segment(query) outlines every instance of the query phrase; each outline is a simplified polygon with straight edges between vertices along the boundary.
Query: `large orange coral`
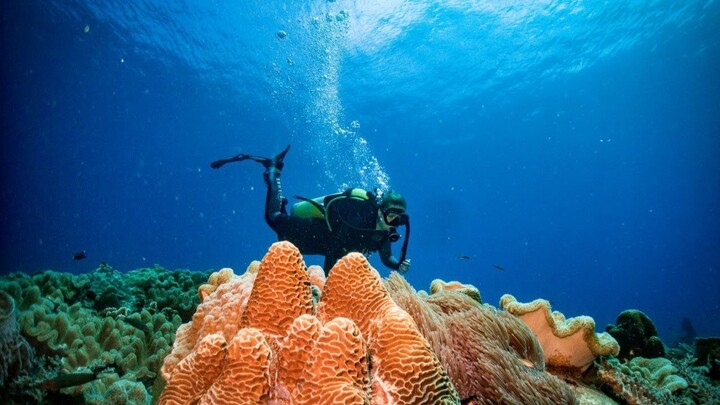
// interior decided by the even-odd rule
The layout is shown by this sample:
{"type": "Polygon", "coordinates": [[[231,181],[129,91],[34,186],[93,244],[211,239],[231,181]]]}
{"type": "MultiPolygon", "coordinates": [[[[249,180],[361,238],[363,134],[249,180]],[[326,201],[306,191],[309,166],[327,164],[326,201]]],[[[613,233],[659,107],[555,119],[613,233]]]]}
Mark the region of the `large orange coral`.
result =
{"type": "Polygon", "coordinates": [[[271,349],[261,332],[254,328],[246,328],[239,331],[228,346],[227,354],[222,372],[214,381],[211,387],[203,397],[201,403],[214,404],[244,403],[249,405],[266,402],[270,394],[269,379],[269,368],[272,354],[271,349]]]}
{"type": "Polygon", "coordinates": [[[190,323],[180,328],[171,356],[167,358],[162,371],[168,383],[159,403],[198,399],[202,403],[227,403],[232,398],[248,398],[249,403],[274,403],[313,404],[327,401],[352,404],[385,403],[406,404],[416,403],[457,404],[459,400],[441,365],[409,316],[393,303],[376,272],[362,255],[351,255],[339,261],[326,282],[319,318],[315,316],[308,275],[299,252],[289,242],[277,242],[262,260],[258,274],[228,277],[223,273],[223,282],[207,295],[190,323]],[[211,352],[218,359],[208,366],[208,346],[219,349],[211,352]],[[202,365],[214,371],[198,377],[202,365]],[[373,375],[369,371],[369,356],[373,359],[373,375]]]}
{"type": "Polygon", "coordinates": [[[223,336],[219,334],[211,334],[202,339],[192,353],[182,359],[179,363],[169,379],[168,383],[159,400],[163,404],[186,404],[193,403],[202,397],[221,373],[227,349],[227,345],[223,336]]]}
{"type": "Polygon", "coordinates": [[[368,381],[369,375],[366,345],[359,329],[352,321],[346,318],[336,318],[323,325],[311,355],[313,362],[304,385],[297,393],[295,404],[310,405],[323,403],[362,404],[370,404],[371,397],[368,388],[368,381]]]}
{"type": "Polygon", "coordinates": [[[256,327],[265,333],[281,337],[296,318],[304,314],[312,314],[314,310],[307,270],[299,251],[291,243],[274,243],[261,263],[251,294],[244,312],[241,318],[241,327],[256,327]]]}
{"type": "MultiPolygon", "coordinates": [[[[161,371],[163,378],[168,382],[176,365],[196,349],[205,336],[215,333],[219,333],[228,341],[232,339],[239,329],[240,318],[243,313],[252,289],[259,266],[254,261],[243,275],[228,277],[227,270],[222,269],[223,277],[215,276],[224,280],[222,284],[214,286],[210,294],[205,296],[204,300],[198,307],[191,322],[181,325],[176,332],[175,340],[172,352],[165,358],[161,371]]],[[[209,291],[201,287],[200,292],[209,291]]]]}
{"type": "Polygon", "coordinates": [[[370,351],[373,358],[373,392],[376,403],[385,403],[379,398],[393,398],[401,403],[415,404],[424,403],[440,404],[457,402],[455,391],[439,361],[409,315],[397,306],[388,293],[377,271],[371,267],[363,255],[356,253],[350,253],[342,259],[333,267],[327,280],[318,312],[319,316],[324,319],[331,319],[337,317],[347,317],[356,323],[370,344],[370,351]]]}
{"type": "Polygon", "coordinates": [[[441,360],[463,401],[470,401],[474,404],[495,404],[506,403],[529,404],[572,404],[577,402],[573,393],[566,384],[545,371],[542,350],[532,333],[521,321],[488,305],[480,304],[473,294],[467,294],[468,288],[434,288],[431,295],[419,295],[398,273],[392,273],[387,282],[388,289],[395,302],[410,314],[441,360]]]}

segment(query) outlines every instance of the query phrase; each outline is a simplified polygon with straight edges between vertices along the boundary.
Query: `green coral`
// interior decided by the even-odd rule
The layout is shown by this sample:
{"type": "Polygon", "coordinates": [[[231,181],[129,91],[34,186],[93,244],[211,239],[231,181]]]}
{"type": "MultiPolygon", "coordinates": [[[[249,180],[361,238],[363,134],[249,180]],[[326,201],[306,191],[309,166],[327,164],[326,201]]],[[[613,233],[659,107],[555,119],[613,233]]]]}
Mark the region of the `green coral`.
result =
{"type": "Polygon", "coordinates": [[[150,405],[152,399],[143,383],[124,377],[120,379],[117,374],[113,373],[104,375],[99,379],[83,386],[76,387],[65,391],[84,398],[85,404],[90,405],[150,405]]]}
{"type": "Polygon", "coordinates": [[[113,364],[120,368],[123,373],[132,373],[141,378],[154,378],[163,358],[168,351],[174,338],[174,332],[182,322],[179,316],[175,315],[170,319],[162,312],[150,313],[147,309],[131,315],[132,319],[136,319],[146,325],[150,335],[146,336],[144,332],[124,321],[110,316],[102,316],[78,303],[69,306],[63,302],[52,308],[47,307],[47,300],[35,305],[21,315],[21,323],[24,333],[45,353],[63,356],[63,371],[70,372],[80,367],[89,367],[101,364],[113,364]]]}
{"type": "Polygon", "coordinates": [[[147,303],[156,302],[158,310],[172,309],[179,314],[183,322],[189,322],[199,302],[198,287],[207,282],[210,272],[170,271],[158,266],[150,268],[138,269],[127,274],[128,282],[131,286],[132,295],[136,297],[138,308],[144,307],[147,303]]]}
{"type": "Polygon", "coordinates": [[[618,317],[615,325],[608,325],[605,330],[616,339],[620,346],[620,351],[618,358],[627,360],[637,357],[655,358],[665,356],[665,350],[664,345],[658,336],[657,330],[652,321],[647,315],[638,310],[631,309],[621,312],[618,317]]]}
{"type": "Polygon", "coordinates": [[[651,359],[639,357],[636,357],[626,364],[625,374],[634,373],[640,374],[645,380],[651,383],[652,387],[658,390],[673,393],[687,388],[689,383],[677,374],[678,370],[669,359],[663,358],[655,358],[651,359]]]}
{"type": "MultiPolygon", "coordinates": [[[[116,403],[150,403],[146,387],[151,387],[166,355],[171,348],[175,331],[183,321],[180,314],[189,319],[199,302],[197,288],[208,279],[208,273],[196,273],[185,270],[171,271],[158,267],[136,270],[124,274],[104,264],[92,273],[77,275],[48,271],[30,276],[17,273],[0,278],[0,290],[5,291],[16,300],[18,313],[19,328],[42,357],[61,359],[51,374],[36,375],[35,380],[25,382],[27,388],[59,373],[71,373],[106,365],[112,367],[116,381],[110,381],[108,376],[89,384],[63,389],[61,394],[82,398],[88,403],[110,403],[91,398],[99,392],[98,397],[105,401],[124,396],[128,399],[116,403]]],[[[42,398],[43,392],[34,396],[42,398]]]]}
{"type": "Polygon", "coordinates": [[[702,338],[697,338],[695,344],[695,348],[681,343],[679,347],[671,349],[669,353],[671,359],[678,370],[677,374],[688,382],[688,389],[683,392],[683,396],[688,398],[687,403],[698,404],[720,404],[720,385],[717,384],[712,377],[712,368],[704,360],[700,360],[706,352],[697,344],[702,338]]]}
{"type": "MultiPolygon", "coordinates": [[[[150,403],[151,398],[142,383],[125,380],[119,380],[111,385],[108,389],[101,404],[115,404],[138,405],[145,405],[150,403]]],[[[88,404],[92,404],[92,402],[88,400],[88,404]]]]}

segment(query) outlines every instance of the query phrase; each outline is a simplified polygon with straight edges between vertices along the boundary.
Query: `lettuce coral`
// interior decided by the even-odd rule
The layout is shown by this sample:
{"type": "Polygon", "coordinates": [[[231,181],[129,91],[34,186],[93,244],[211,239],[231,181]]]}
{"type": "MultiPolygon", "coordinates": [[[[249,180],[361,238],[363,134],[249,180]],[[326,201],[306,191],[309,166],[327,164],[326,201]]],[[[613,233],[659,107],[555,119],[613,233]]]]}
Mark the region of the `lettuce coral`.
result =
{"type": "MultiPolygon", "coordinates": [[[[200,283],[193,281],[199,278],[187,271],[172,272],[159,268],[120,273],[105,265],[93,273],[77,275],[48,271],[30,276],[18,273],[0,278],[0,291],[6,291],[17,300],[19,329],[43,359],[57,358],[61,360],[53,370],[48,369],[46,374],[37,374],[36,378],[44,379],[60,373],[71,373],[102,365],[114,366],[122,381],[137,383],[132,390],[127,391],[128,385],[121,385],[126,392],[136,392],[141,386],[147,395],[143,382],[151,384],[173,342],[175,331],[183,321],[175,308],[192,308],[199,300],[194,292],[200,283]],[[121,304],[129,306],[106,307],[121,304]],[[107,285],[115,283],[112,289],[107,285]]],[[[91,399],[105,391],[107,386],[99,382],[63,389],[63,395],[83,396],[88,403],[100,403],[91,399]]],[[[34,392],[33,396],[41,400],[43,394],[34,388],[36,381],[24,380],[28,390],[34,392]]],[[[131,397],[140,398],[135,393],[131,397]]]]}
{"type": "Polygon", "coordinates": [[[519,317],[536,335],[543,349],[546,364],[553,367],[585,370],[597,356],[610,355],[616,356],[620,350],[618,344],[609,333],[595,334],[595,321],[589,316],[582,316],[566,319],[564,315],[557,311],[552,311],[548,300],[538,299],[528,303],[520,303],[512,295],[506,294],[501,297],[500,306],[508,312],[519,317]]]}
{"type": "Polygon", "coordinates": [[[599,362],[595,375],[595,385],[601,387],[605,392],[622,401],[631,405],[682,403],[672,394],[688,388],[688,382],[677,374],[678,370],[668,359],[662,358],[647,359],[641,357],[637,357],[623,365],[618,359],[610,358],[599,362]]]}

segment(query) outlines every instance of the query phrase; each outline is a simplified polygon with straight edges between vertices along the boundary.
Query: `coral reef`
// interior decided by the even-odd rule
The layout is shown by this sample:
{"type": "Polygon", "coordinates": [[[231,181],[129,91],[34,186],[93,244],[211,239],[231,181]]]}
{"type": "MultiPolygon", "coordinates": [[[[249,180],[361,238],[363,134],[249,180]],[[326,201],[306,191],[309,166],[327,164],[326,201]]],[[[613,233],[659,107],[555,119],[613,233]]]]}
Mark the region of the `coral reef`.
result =
{"type": "MultiPolygon", "coordinates": [[[[688,345],[680,344],[679,348],[674,348],[668,351],[669,358],[677,369],[676,374],[688,382],[688,388],[681,393],[683,401],[677,403],[700,404],[720,404],[720,386],[717,382],[717,378],[713,378],[713,368],[705,361],[707,357],[701,360],[704,356],[701,347],[697,345],[698,341],[707,341],[711,340],[720,341],[718,338],[697,338],[695,348],[688,345]]],[[[717,367],[717,359],[715,364],[717,367]]]]}
{"type": "MultiPolygon", "coordinates": [[[[198,291],[200,302],[204,301],[210,294],[216,290],[218,286],[225,283],[231,279],[234,274],[231,268],[224,268],[219,271],[212,273],[208,280],[206,284],[201,285],[198,289],[198,291]]],[[[255,267],[259,266],[259,262],[253,261],[250,265],[251,267],[255,267]]]]}
{"type": "Polygon", "coordinates": [[[440,279],[436,279],[431,282],[430,290],[431,294],[435,294],[441,291],[457,291],[463,293],[479,303],[482,303],[481,295],[479,291],[475,286],[468,284],[464,284],[457,281],[446,282],[440,279]]]}
{"type": "Polygon", "coordinates": [[[520,303],[512,295],[506,294],[501,297],[499,306],[508,312],[519,317],[536,335],[543,349],[546,365],[552,367],[585,370],[597,356],[617,355],[619,351],[618,343],[613,337],[606,333],[595,334],[595,321],[587,316],[582,316],[566,319],[564,315],[557,311],[551,311],[550,303],[546,300],[537,299],[529,303],[520,303]]]}
{"type": "Polygon", "coordinates": [[[120,377],[115,373],[106,375],[83,388],[84,400],[86,405],[112,405],[116,404],[131,405],[150,405],[151,401],[151,397],[143,383],[120,377]]]}
{"type": "Polygon", "coordinates": [[[696,360],[693,365],[707,367],[708,371],[708,375],[712,380],[716,381],[720,380],[720,338],[714,337],[710,337],[708,338],[696,338],[695,343],[695,349],[694,349],[696,360]]]}
{"type": "Polygon", "coordinates": [[[28,370],[32,364],[34,353],[25,338],[21,336],[16,322],[15,303],[12,297],[3,291],[0,291],[0,385],[4,385],[9,381],[13,379],[21,373],[28,370]]]}
{"type": "Polygon", "coordinates": [[[231,339],[239,329],[240,319],[249,298],[259,267],[260,262],[253,262],[241,276],[235,275],[228,281],[216,286],[213,292],[204,298],[204,300],[198,307],[190,322],[181,325],[176,331],[175,340],[172,351],[165,359],[161,371],[163,378],[168,381],[175,366],[193,351],[196,346],[208,335],[221,331],[226,341],[231,339]]]}
{"type": "Polygon", "coordinates": [[[678,370],[669,359],[659,357],[650,359],[641,357],[636,357],[624,365],[633,372],[641,373],[646,381],[650,382],[653,388],[673,393],[688,388],[687,382],[677,374],[678,370]]]}
{"type": "Polygon", "coordinates": [[[608,334],[595,334],[591,317],[565,318],[542,299],[523,305],[507,294],[501,300],[502,311],[482,302],[479,290],[471,285],[434,279],[428,293],[415,291],[397,272],[384,281],[361,254],[350,254],[338,262],[328,277],[319,266],[306,267],[297,249],[286,243],[274,244],[263,260],[252,262],[241,276],[226,268],[212,274],[165,270],[159,266],[123,273],[104,264],[90,274],[74,275],[49,271],[30,276],[18,273],[0,277],[0,404],[62,403],[115,404],[187,403],[339,403],[556,404],[614,404],[654,404],[693,404],[720,403],[720,388],[716,382],[720,360],[718,338],[696,338],[694,348],[685,344],[667,351],[668,359],[638,357],[638,353],[657,353],[655,326],[644,314],[626,311],[610,329],[627,338],[625,360],[611,358],[618,353],[617,342],[608,334]],[[84,384],[58,384],[74,380],[81,376],[84,384]]]}
{"type": "MultiPolygon", "coordinates": [[[[413,288],[398,273],[392,273],[387,282],[388,289],[395,302],[410,314],[445,367],[462,400],[478,404],[516,403],[521,404],[572,404],[577,402],[573,393],[565,383],[545,371],[543,353],[532,331],[516,317],[487,305],[478,303],[479,295],[467,293],[471,288],[431,288],[432,294],[428,296],[416,294],[413,288]]],[[[436,279],[432,285],[448,285],[436,279]]]]}
{"type": "Polygon", "coordinates": [[[655,358],[665,356],[665,349],[663,343],[658,336],[657,331],[651,319],[645,314],[638,310],[631,309],[621,312],[618,316],[615,325],[608,325],[605,330],[616,339],[620,346],[620,351],[618,355],[620,359],[627,360],[637,357],[655,358]]]}
{"type": "Polygon", "coordinates": [[[318,317],[327,320],[342,316],[348,318],[358,325],[368,343],[373,369],[372,384],[373,398],[388,398],[375,402],[420,403],[456,403],[458,398],[441,364],[417,328],[413,319],[392,300],[377,271],[371,267],[364,256],[358,253],[351,253],[338,262],[333,268],[325,284],[322,299],[318,308],[318,317]]]}
{"type": "Polygon", "coordinates": [[[416,403],[457,404],[459,400],[443,368],[407,313],[401,310],[391,299],[378,274],[361,254],[349,254],[335,265],[325,283],[320,304],[315,311],[308,273],[297,249],[287,242],[278,242],[271,247],[256,273],[247,272],[218,286],[198,308],[192,322],[181,326],[171,355],[165,361],[162,372],[168,383],[160,399],[161,404],[183,403],[193,398],[199,398],[201,403],[223,403],[228,397],[247,398],[248,403],[264,402],[310,404],[326,401],[348,403],[381,403],[412,404],[416,403]]]}
{"type": "Polygon", "coordinates": [[[623,365],[618,359],[612,358],[598,362],[596,371],[594,370],[593,383],[618,400],[631,405],[640,404],[674,404],[686,403],[681,399],[672,393],[686,389],[688,385],[687,381],[677,374],[678,370],[668,359],[662,358],[647,359],[641,357],[637,357],[623,365]]]}
{"type": "Polygon", "coordinates": [[[324,271],[322,267],[317,265],[313,265],[308,267],[308,273],[310,281],[313,298],[316,304],[319,302],[326,280],[326,276],[324,271]]]}
{"type": "Polygon", "coordinates": [[[18,273],[3,277],[0,281],[0,294],[12,296],[17,303],[18,329],[36,351],[40,366],[34,367],[32,378],[17,379],[4,391],[14,398],[2,398],[8,402],[52,402],[66,399],[51,399],[50,395],[38,382],[57,376],[110,366],[100,379],[90,383],[64,388],[54,396],[60,398],[83,398],[86,403],[101,403],[111,397],[116,398],[124,393],[138,403],[145,403],[149,396],[144,384],[151,385],[174,340],[175,331],[182,322],[177,308],[190,310],[199,300],[195,291],[207,274],[195,275],[188,271],[171,272],[158,267],[121,273],[104,264],[92,273],[77,275],[48,271],[30,276],[18,273]],[[112,391],[108,391],[110,385],[117,382],[112,391]],[[143,390],[142,401],[138,388],[143,390]],[[116,381],[110,381],[112,375],[116,381]]]}

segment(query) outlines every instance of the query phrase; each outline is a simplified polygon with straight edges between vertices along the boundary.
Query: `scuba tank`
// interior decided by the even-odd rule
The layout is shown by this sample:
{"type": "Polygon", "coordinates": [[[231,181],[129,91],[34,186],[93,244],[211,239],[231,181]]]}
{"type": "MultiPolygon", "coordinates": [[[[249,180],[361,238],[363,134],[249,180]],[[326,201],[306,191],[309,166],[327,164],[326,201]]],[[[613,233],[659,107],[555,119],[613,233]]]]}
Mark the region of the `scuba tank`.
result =
{"type": "Polygon", "coordinates": [[[311,199],[298,196],[294,196],[302,201],[293,204],[290,210],[290,215],[293,216],[308,219],[314,218],[321,219],[325,219],[325,208],[323,205],[324,196],[311,199]]]}
{"type": "MultiPolygon", "coordinates": [[[[330,219],[327,213],[332,204],[340,200],[350,199],[360,201],[367,201],[376,199],[372,193],[359,188],[353,188],[343,192],[315,198],[312,199],[300,196],[295,196],[300,202],[294,204],[291,208],[290,215],[305,219],[310,219],[315,218],[320,219],[324,219],[330,231],[333,231],[330,219]]],[[[345,223],[351,227],[353,225],[345,223]]]]}

